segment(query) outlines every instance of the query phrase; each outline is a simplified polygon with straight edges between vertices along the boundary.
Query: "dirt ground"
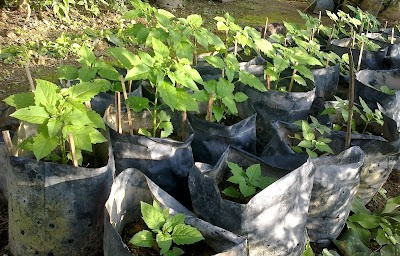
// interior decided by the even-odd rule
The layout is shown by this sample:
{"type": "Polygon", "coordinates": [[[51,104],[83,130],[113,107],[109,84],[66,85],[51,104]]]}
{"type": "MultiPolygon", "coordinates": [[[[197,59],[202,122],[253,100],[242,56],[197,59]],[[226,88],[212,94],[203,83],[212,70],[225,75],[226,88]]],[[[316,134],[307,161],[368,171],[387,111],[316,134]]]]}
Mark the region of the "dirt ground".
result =
{"type": "MultiPolygon", "coordinates": [[[[28,42],[40,42],[53,41],[63,33],[79,34],[86,28],[91,28],[98,31],[105,28],[114,29],[118,26],[118,21],[121,14],[114,11],[106,12],[97,17],[84,16],[76,12],[71,13],[71,23],[67,24],[59,21],[50,10],[46,10],[41,13],[42,19],[39,19],[38,13],[33,11],[30,19],[26,22],[24,12],[16,11],[9,9],[0,9],[0,49],[13,45],[23,45],[28,42]]],[[[297,23],[304,26],[304,22],[298,14],[296,9],[303,10],[307,7],[308,3],[303,1],[273,0],[250,0],[246,1],[238,0],[227,3],[208,0],[187,0],[182,8],[172,11],[176,16],[185,17],[190,14],[197,13],[202,15],[209,28],[215,27],[212,17],[222,16],[228,11],[240,25],[250,25],[255,27],[264,25],[266,17],[270,18],[268,23],[285,21],[297,23]]],[[[2,100],[14,93],[25,92],[29,90],[29,85],[24,66],[13,64],[5,64],[0,61],[0,109],[6,106],[2,100]]],[[[27,64],[34,79],[44,79],[58,84],[57,67],[64,64],[77,65],[76,56],[71,54],[63,59],[59,59],[46,56],[38,56],[34,58],[27,64]]],[[[7,203],[0,193],[0,255],[7,253],[7,203]]],[[[384,187],[388,192],[387,196],[392,197],[400,195],[400,172],[394,172],[384,187]]],[[[385,202],[377,195],[369,207],[380,209],[385,202]]],[[[327,17],[323,17],[323,22],[326,26],[328,22],[327,17]]],[[[100,55],[103,49],[95,49],[100,55]]]]}

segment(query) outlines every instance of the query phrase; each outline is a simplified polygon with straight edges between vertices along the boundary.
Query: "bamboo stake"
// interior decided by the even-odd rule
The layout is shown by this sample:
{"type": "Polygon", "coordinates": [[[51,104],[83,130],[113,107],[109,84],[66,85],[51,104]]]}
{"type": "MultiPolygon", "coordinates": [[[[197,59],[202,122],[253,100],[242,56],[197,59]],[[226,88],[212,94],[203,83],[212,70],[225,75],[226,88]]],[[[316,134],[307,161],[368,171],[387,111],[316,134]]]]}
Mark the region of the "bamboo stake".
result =
{"type": "MultiPolygon", "coordinates": [[[[360,37],[361,36],[364,29],[364,19],[362,19],[361,24],[361,25],[359,33],[360,37]]],[[[368,30],[368,25],[367,27],[367,32],[368,30]]]]}
{"type": "Polygon", "coordinates": [[[269,75],[266,75],[267,89],[268,90],[272,89],[271,88],[271,84],[270,77],[269,75]]]}
{"type": "Polygon", "coordinates": [[[329,63],[330,61],[328,57],[326,63],[326,67],[327,69],[329,67],[329,63]]]}
{"type": "Polygon", "coordinates": [[[321,23],[321,19],[322,13],[323,12],[319,11],[319,20],[318,24],[317,35],[318,35],[320,31],[319,27],[321,23]]]}
{"type": "Polygon", "coordinates": [[[285,36],[284,41],[284,47],[288,46],[287,45],[287,38],[285,36]]]}
{"type": "Polygon", "coordinates": [[[331,32],[328,39],[326,48],[329,48],[330,46],[333,35],[336,25],[335,23],[332,28],[331,32]]]}
{"type": "Polygon", "coordinates": [[[317,0],[314,0],[301,12],[305,13],[310,7],[314,5],[315,2],[316,4],[317,0]]]}
{"type": "Polygon", "coordinates": [[[182,111],[182,140],[184,141],[186,137],[187,123],[187,113],[186,111],[182,111]]]}
{"type": "Polygon", "coordinates": [[[350,147],[351,139],[351,125],[353,116],[354,98],[354,67],[353,56],[352,52],[350,48],[348,48],[349,61],[350,67],[350,71],[349,90],[349,110],[347,124],[347,131],[346,136],[345,149],[347,149],[350,147]]]}
{"type": "Polygon", "coordinates": [[[385,32],[386,31],[388,23],[388,21],[386,21],[384,27],[385,32]]]}
{"type": "Polygon", "coordinates": [[[234,54],[236,57],[238,49],[238,43],[236,39],[235,41],[234,50],[234,54]]]}
{"type": "Polygon", "coordinates": [[[394,44],[394,30],[395,32],[394,27],[392,27],[391,36],[391,44],[394,44]]]}
{"type": "Polygon", "coordinates": [[[268,21],[268,17],[266,17],[266,21],[264,31],[263,36],[264,40],[266,38],[267,30],[268,21]]]}
{"type": "Polygon", "coordinates": [[[197,41],[195,37],[194,40],[194,56],[193,65],[196,66],[197,66],[198,62],[197,46],[197,41]]]}
{"type": "Polygon", "coordinates": [[[33,81],[28,65],[26,65],[25,68],[26,74],[28,78],[29,83],[31,88],[32,93],[33,92],[35,91],[35,87],[33,81]]]}
{"type": "Polygon", "coordinates": [[[213,92],[211,92],[209,96],[208,104],[207,109],[207,114],[206,119],[209,121],[211,121],[212,113],[213,97],[213,92]]]}
{"type": "Polygon", "coordinates": [[[357,68],[357,72],[361,71],[360,70],[360,68],[362,60],[363,53],[364,47],[364,42],[362,38],[362,43],[359,56],[357,68]]]}
{"type": "Polygon", "coordinates": [[[129,80],[128,85],[129,89],[128,87],[128,93],[131,93],[132,91],[132,80],[129,80]]]}
{"type": "MultiPolygon", "coordinates": [[[[127,116],[129,128],[129,131],[130,135],[133,135],[133,129],[132,124],[131,113],[130,108],[128,103],[126,102],[127,116]]],[[[124,82],[124,78],[121,74],[120,78],[121,84],[123,91],[124,100],[127,101],[128,100],[128,96],[126,90],[125,84],[124,82]]]]}
{"type": "Polygon", "coordinates": [[[13,146],[9,131],[7,130],[3,131],[2,130],[3,139],[6,146],[7,151],[10,156],[14,156],[14,146],[13,146]]]}
{"type": "Polygon", "coordinates": [[[312,41],[314,37],[315,31],[313,27],[310,32],[309,42],[310,41],[312,41]]]}
{"type": "Polygon", "coordinates": [[[119,91],[116,91],[115,94],[115,105],[117,109],[117,132],[120,134],[122,134],[122,125],[121,108],[121,96],[119,91]]]}
{"type": "Polygon", "coordinates": [[[68,136],[70,147],[72,157],[73,165],[73,166],[78,167],[78,161],[76,155],[76,151],[75,144],[74,140],[73,135],[72,133],[69,133],[68,136]]]}
{"type": "Polygon", "coordinates": [[[92,109],[91,102],[90,101],[86,101],[85,104],[86,108],[90,110],[92,109]]]}

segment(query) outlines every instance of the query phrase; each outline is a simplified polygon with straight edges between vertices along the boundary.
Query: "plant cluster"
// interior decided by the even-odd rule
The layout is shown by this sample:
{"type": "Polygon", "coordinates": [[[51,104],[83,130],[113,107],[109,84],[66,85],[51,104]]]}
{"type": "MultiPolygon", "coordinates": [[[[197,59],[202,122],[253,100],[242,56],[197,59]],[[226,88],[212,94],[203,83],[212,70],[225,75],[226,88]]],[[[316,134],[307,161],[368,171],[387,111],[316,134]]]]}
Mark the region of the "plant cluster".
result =
{"type": "Polygon", "coordinates": [[[306,153],[312,158],[316,158],[320,154],[325,152],[330,154],[334,154],[334,153],[328,144],[331,142],[331,139],[325,137],[324,135],[326,134],[330,135],[331,131],[329,128],[319,123],[315,117],[311,116],[310,117],[313,122],[309,123],[307,121],[301,120],[294,123],[302,128],[302,133],[301,135],[297,133],[291,138],[301,141],[295,146],[292,146],[293,151],[297,153],[302,153],[304,149],[306,153]],[[320,135],[317,138],[316,133],[320,135]]]}
{"type": "Polygon", "coordinates": [[[183,254],[185,252],[180,248],[172,245],[174,244],[179,245],[193,244],[205,239],[200,232],[195,228],[189,225],[184,224],[185,214],[177,214],[173,216],[169,216],[169,208],[162,209],[156,201],[153,201],[153,206],[144,202],[141,202],[141,211],[143,220],[151,231],[147,230],[140,231],[134,235],[130,241],[134,245],[142,247],[155,247],[159,251],[160,255],[173,256],[178,256],[183,254]],[[154,240],[154,234],[156,235],[154,240]]]}
{"type": "Polygon", "coordinates": [[[38,125],[36,136],[26,139],[18,145],[19,148],[33,152],[38,161],[42,159],[58,162],[60,159],[63,164],[66,164],[68,160],[72,160],[71,152],[68,152],[68,135],[72,134],[74,139],[76,151],[76,155],[79,165],[83,160],[82,151],[92,151],[92,144],[101,143],[107,140],[96,128],[105,129],[105,125],[102,118],[95,112],[86,108],[83,103],[89,100],[101,91],[102,86],[98,84],[85,82],[76,85],[69,88],[61,89],[55,84],[42,80],[36,80],[37,86],[34,93],[30,92],[13,95],[3,100],[8,104],[18,109],[11,116],[29,123],[38,125]]]}
{"type": "Polygon", "coordinates": [[[226,180],[229,182],[238,185],[239,190],[233,187],[226,188],[221,192],[226,195],[233,198],[239,198],[241,195],[246,198],[254,195],[267,187],[277,180],[279,179],[265,176],[261,176],[261,168],[260,164],[255,164],[248,167],[245,172],[241,167],[234,163],[228,161],[227,163],[233,175],[226,180]]]}

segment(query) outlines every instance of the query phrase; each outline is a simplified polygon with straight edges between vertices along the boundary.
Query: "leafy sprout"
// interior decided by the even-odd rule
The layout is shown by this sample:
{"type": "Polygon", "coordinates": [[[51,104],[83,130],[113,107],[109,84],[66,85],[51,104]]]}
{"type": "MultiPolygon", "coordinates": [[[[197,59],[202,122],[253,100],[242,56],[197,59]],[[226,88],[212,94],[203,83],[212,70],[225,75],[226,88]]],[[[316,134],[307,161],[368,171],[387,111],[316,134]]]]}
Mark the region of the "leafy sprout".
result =
{"type": "Polygon", "coordinates": [[[172,245],[173,243],[177,245],[192,244],[205,239],[204,238],[201,233],[195,228],[189,225],[184,224],[185,214],[177,214],[173,216],[169,216],[169,208],[162,209],[156,201],[153,201],[153,206],[144,202],[141,202],[141,211],[143,220],[151,231],[147,230],[140,231],[134,235],[130,241],[130,243],[140,247],[151,247],[156,246],[159,250],[160,255],[173,256],[183,255],[184,251],[178,247],[172,245]]]}
{"type": "Polygon", "coordinates": [[[235,198],[239,198],[242,194],[245,198],[252,196],[270,185],[278,179],[270,177],[261,176],[261,168],[260,164],[255,164],[248,167],[244,172],[243,168],[232,162],[227,162],[229,168],[230,168],[233,175],[227,181],[234,184],[237,184],[239,188],[239,191],[233,187],[229,187],[224,189],[222,193],[230,197],[235,198]]]}

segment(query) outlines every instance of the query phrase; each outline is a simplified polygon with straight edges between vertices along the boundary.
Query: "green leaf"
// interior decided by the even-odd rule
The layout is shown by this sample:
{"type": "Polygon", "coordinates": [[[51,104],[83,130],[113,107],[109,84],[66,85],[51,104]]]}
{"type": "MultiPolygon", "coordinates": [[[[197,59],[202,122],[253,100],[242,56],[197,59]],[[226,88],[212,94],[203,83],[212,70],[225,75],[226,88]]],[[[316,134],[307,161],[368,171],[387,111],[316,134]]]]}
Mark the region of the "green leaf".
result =
{"type": "Polygon", "coordinates": [[[302,153],[303,151],[301,147],[295,146],[291,148],[293,149],[292,150],[297,153],[302,153]]]}
{"type": "Polygon", "coordinates": [[[40,133],[35,137],[33,137],[33,152],[35,156],[38,161],[43,158],[50,154],[57,147],[58,143],[58,137],[52,137],[46,136],[41,133],[40,133]]]}
{"type": "Polygon", "coordinates": [[[194,51],[192,44],[186,41],[181,41],[176,47],[176,53],[179,58],[185,58],[189,60],[191,62],[193,61],[194,51]]]}
{"type": "Polygon", "coordinates": [[[62,123],[60,119],[54,118],[50,118],[47,123],[47,128],[49,136],[52,137],[57,136],[62,127],[62,123]]]}
{"type": "Polygon", "coordinates": [[[242,168],[236,164],[232,162],[229,162],[228,160],[227,164],[233,174],[233,175],[238,176],[246,177],[246,174],[242,168]]]}
{"type": "Polygon", "coordinates": [[[167,252],[170,248],[172,244],[172,238],[170,234],[168,233],[158,233],[156,236],[156,240],[157,244],[160,248],[161,249],[160,252],[161,255],[167,252]]]}
{"type": "Polygon", "coordinates": [[[334,154],[334,153],[330,147],[325,143],[320,141],[317,141],[316,144],[316,149],[322,152],[327,152],[333,154],[334,154]]]}
{"type": "Polygon", "coordinates": [[[96,61],[96,57],[90,48],[89,48],[85,45],[83,45],[80,50],[80,54],[81,58],[78,61],[82,64],[89,66],[93,65],[96,61]]]}
{"type": "Polygon", "coordinates": [[[39,106],[40,105],[46,106],[47,105],[52,105],[54,106],[59,99],[59,96],[56,94],[59,92],[60,88],[56,85],[50,82],[43,80],[37,79],[36,81],[37,85],[35,91],[35,104],[39,106]]]}
{"type": "Polygon", "coordinates": [[[108,51],[122,64],[125,68],[129,69],[133,68],[134,65],[139,62],[139,57],[131,52],[123,48],[115,47],[117,48],[109,48],[108,51]]]}
{"type": "Polygon", "coordinates": [[[140,64],[136,66],[129,70],[125,78],[125,80],[145,80],[149,78],[151,69],[146,65],[144,64],[140,64]]]}
{"type": "Polygon", "coordinates": [[[95,78],[97,71],[96,69],[87,66],[83,66],[78,72],[78,75],[79,79],[83,82],[87,82],[95,78]]]}
{"type": "Polygon", "coordinates": [[[231,177],[227,179],[227,181],[235,184],[239,184],[247,181],[246,180],[243,176],[231,176],[231,177]]]}
{"type": "Polygon", "coordinates": [[[217,89],[216,93],[219,97],[224,98],[222,97],[227,97],[232,96],[232,94],[234,90],[235,87],[233,83],[231,83],[227,80],[226,79],[221,77],[218,81],[217,85],[217,89]]]}
{"type": "Polygon", "coordinates": [[[171,250],[165,253],[164,255],[167,256],[179,256],[184,254],[184,251],[181,249],[177,247],[173,247],[173,250],[171,250]]]}
{"type": "Polygon", "coordinates": [[[164,122],[158,125],[160,126],[158,128],[162,130],[161,133],[160,137],[162,138],[166,138],[170,135],[172,134],[173,130],[173,126],[171,122],[164,122]]]}
{"type": "Polygon", "coordinates": [[[210,45],[213,45],[218,49],[216,50],[221,49],[226,49],[226,47],[224,43],[220,38],[220,37],[212,33],[209,33],[208,36],[208,41],[210,45]]]}
{"type": "Polygon", "coordinates": [[[183,214],[176,214],[167,220],[163,227],[163,231],[168,232],[172,232],[175,226],[179,225],[180,224],[184,224],[185,215],[183,214]]]}
{"type": "MultiPolygon", "coordinates": [[[[199,111],[197,102],[196,101],[194,97],[190,94],[183,88],[177,88],[176,90],[176,94],[175,98],[176,102],[176,109],[180,111],[193,111],[197,112],[199,111]]],[[[166,104],[167,102],[167,105],[172,104],[165,101],[166,104]]]]}
{"type": "Polygon", "coordinates": [[[209,94],[204,90],[198,90],[200,91],[196,91],[193,93],[193,97],[198,101],[201,102],[208,102],[209,96],[209,94]]]}
{"type": "Polygon", "coordinates": [[[390,240],[386,237],[386,234],[383,229],[378,229],[377,234],[375,239],[377,243],[381,246],[388,244],[390,244],[390,240]]]}
{"type": "Polygon", "coordinates": [[[74,139],[75,145],[77,149],[85,150],[91,152],[92,150],[92,145],[89,133],[89,129],[85,126],[71,125],[65,125],[62,130],[63,137],[66,141],[68,138],[68,133],[72,133],[74,139]]]}
{"type": "Polygon", "coordinates": [[[309,79],[314,82],[314,76],[310,69],[309,69],[306,67],[302,65],[298,65],[294,67],[301,75],[309,79]]]}
{"type": "Polygon", "coordinates": [[[149,104],[149,100],[147,98],[135,96],[133,95],[128,98],[127,103],[128,103],[130,108],[131,108],[136,112],[140,112],[145,109],[149,109],[150,108],[149,104]]]}
{"type": "Polygon", "coordinates": [[[304,140],[300,142],[297,146],[299,147],[312,149],[312,143],[313,142],[304,140]]]}
{"type": "Polygon", "coordinates": [[[334,243],[344,255],[356,255],[356,253],[367,253],[364,255],[369,255],[372,251],[366,246],[358,239],[357,238],[352,236],[354,234],[348,233],[350,232],[346,232],[341,236],[340,240],[335,240],[334,243]]]}
{"type": "Polygon", "coordinates": [[[234,97],[236,102],[243,102],[247,100],[248,98],[249,97],[245,94],[241,92],[239,92],[235,94],[234,97]]]}
{"type": "Polygon", "coordinates": [[[96,64],[96,68],[98,68],[98,73],[102,78],[107,79],[113,81],[120,81],[120,76],[121,76],[117,70],[112,66],[107,64],[104,62],[99,62],[97,63],[96,64]]]}
{"type": "Polygon", "coordinates": [[[14,107],[18,109],[24,108],[35,105],[35,96],[33,92],[29,92],[25,93],[21,93],[12,95],[3,100],[3,101],[9,105],[14,107]]]}
{"type": "Polygon", "coordinates": [[[306,152],[309,156],[311,158],[317,158],[318,157],[317,153],[314,152],[307,148],[306,147],[306,152]]]}
{"type": "Polygon", "coordinates": [[[248,197],[254,195],[256,192],[255,187],[251,186],[252,185],[248,185],[245,183],[240,183],[239,186],[240,191],[243,195],[244,197],[248,197]]]}
{"type": "Polygon", "coordinates": [[[386,204],[384,210],[383,209],[382,213],[389,213],[393,212],[396,208],[400,206],[400,196],[397,196],[397,197],[389,199],[386,204]]]}
{"type": "Polygon", "coordinates": [[[10,116],[14,117],[20,120],[26,121],[33,124],[41,124],[45,122],[49,117],[49,115],[43,107],[37,106],[31,106],[27,108],[23,108],[16,111],[12,114],[10,116]]]}
{"type": "Polygon", "coordinates": [[[288,68],[290,64],[289,61],[288,61],[284,59],[279,55],[278,55],[273,58],[274,68],[275,66],[275,71],[279,73],[288,68]]]}
{"type": "Polygon", "coordinates": [[[314,131],[313,130],[310,126],[306,121],[302,121],[302,130],[303,138],[306,140],[311,141],[315,139],[314,131]]]}
{"type": "Polygon", "coordinates": [[[303,253],[302,256],[315,256],[315,254],[314,254],[312,249],[310,245],[310,241],[308,240],[306,245],[306,249],[303,253]]]}
{"type": "Polygon", "coordinates": [[[243,83],[262,92],[268,91],[267,90],[260,80],[255,76],[252,74],[247,73],[247,72],[243,70],[239,72],[239,78],[242,82],[243,83]]]}
{"type": "Polygon", "coordinates": [[[106,129],[105,126],[104,121],[100,115],[96,112],[92,110],[87,110],[89,111],[85,111],[85,112],[87,116],[90,121],[91,122],[86,124],[96,128],[100,128],[104,130],[106,129]]]}
{"type": "Polygon", "coordinates": [[[140,51],[138,51],[138,54],[142,63],[149,67],[153,67],[155,62],[155,59],[148,53],[140,51]]]}
{"type": "Polygon", "coordinates": [[[349,234],[358,239],[366,246],[369,247],[370,245],[371,234],[370,231],[362,227],[357,223],[352,222],[350,221],[346,221],[347,225],[349,234]]]}
{"type": "Polygon", "coordinates": [[[265,39],[256,39],[254,41],[257,47],[265,54],[270,57],[273,57],[275,54],[275,49],[272,44],[272,43],[265,39]]]}
{"type": "Polygon", "coordinates": [[[154,16],[161,25],[165,27],[169,27],[171,24],[170,20],[167,17],[160,13],[154,13],[154,16]]]}
{"type": "Polygon", "coordinates": [[[258,180],[260,185],[259,187],[262,189],[264,189],[279,179],[276,178],[264,176],[260,176],[258,180]]]}
{"type": "Polygon", "coordinates": [[[240,197],[240,193],[235,189],[233,187],[229,187],[227,188],[222,191],[221,192],[227,196],[234,198],[238,198],[240,197]]]}
{"type": "Polygon", "coordinates": [[[151,232],[147,230],[143,230],[135,234],[129,242],[137,246],[144,247],[152,247],[154,244],[154,240],[152,232],[151,232]]]}
{"type": "Polygon", "coordinates": [[[203,23],[202,17],[201,16],[197,14],[192,14],[194,15],[190,15],[186,18],[190,25],[194,27],[201,27],[201,26],[203,23]]]}
{"type": "Polygon", "coordinates": [[[68,89],[67,92],[73,99],[80,102],[84,102],[89,101],[100,92],[103,88],[102,84],[88,82],[84,82],[73,86],[68,89]]]}
{"type": "Polygon", "coordinates": [[[215,119],[218,121],[216,122],[220,122],[220,121],[224,116],[224,112],[223,108],[220,107],[216,105],[214,105],[213,104],[212,109],[215,119]]]}
{"type": "Polygon", "coordinates": [[[371,214],[370,210],[367,209],[364,204],[362,200],[358,197],[356,197],[353,202],[351,209],[351,211],[357,214],[359,213],[370,214],[371,214]]]}
{"type": "Polygon", "coordinates": [[[307,86],[306,81],[300,76],[296,74],[295,73],[292,77],[294,80],[295,81],[299,84],[303,86],[307,86]]]}
{"type": "Polygon", "coordinates": [[[64,65],[57,68],[57,69],[61,79],[74,80],[78,78],[78,68],[74,66],[70,65],[64,65]]]}
{"type": "Polygon", "coordinates": [[[87,128],[89,132],[89,137],[92,144],[101,143],[106,142],[107,140],[101,133],[101,132],[94,128],[87,128]]]}
{"type": "Polygon", "coordinates": [[[204,47],[206,49],[208,49],[209,43],[209,39],[207,35],[208,34],[205,34],[199,31],[194,31],[194,35],[197,41],[197,43],[204,47]]]}
{"type": "Polygon", "coordinates": [[[177,245],[188,244],[192,244],[202,240],[204,240],[204,238],[200,232],[195,228],[188,225],[182,224],[178,224],[174,229],[172,235],[173,240],[177,245]]]}
{"type": "Polygon", "coordinates": [[[152,44],[154,51],[155,54],[163,58],[169,56],[170,56],[170,52],[167,46],[163,44],[160,40],[154,37],[152,39],[152,44]]]}
{"type": "Polygon", "coordinates": [[[361,213],[357,214],[355,214],[353,215],[348,218],[350,221],[359,223],[361,226],[367,229],[372,229],[378,227],[380,222],[380,217],[373,215],[372,215],[361,213]]]}
{"type": "Polygon", "coordinates": [[[153,230],[155,229],[159,229],[163,226],[166,221],[162,213],[152,206],[144,202],[141,202],[141,212],[143,217],[142,217],[144,221],[149,228],[153,230]]]}
{"type": "Polygon", "coordinates": [[[228,97],[223,97],[222,99],[222,103],[226,106],[233,115],[237,115],[238,113],[237,107],[236,106],[236,102],[235,102],[233,97],[231,96],[226,96],[228,97]]]}
{"type": "Polygon", "coordinates": [[[260,164],[254,164],[252,165],[246,169],[246,174],[250,181],[254,181],[259,179],[261,176],[261,168],[260,164]]]}
{"type": "Polygon", "coordinates": [[[127,19],[125,20],[132,19],[136,19],[142,17],[143,15],[142,11],[138,9],[133,9],[135,10],[131,10],[127,12],[123,15],[122,14],[121,19],[127,19]]]}
{"type": "Polygon", "coordinates": [[[152,134],[150,132],[143,128],[139,128],[138,130],[138,134],[149,137],[152,137],[152,134]]]}
{"type": "Polygon", "coordinates": [[[211,65],[216,68],[220,68],[221,69],[225,68],[225,63],[221,57],[215,56],[205,56],[204,59],[211,65]]]}

